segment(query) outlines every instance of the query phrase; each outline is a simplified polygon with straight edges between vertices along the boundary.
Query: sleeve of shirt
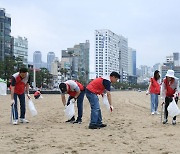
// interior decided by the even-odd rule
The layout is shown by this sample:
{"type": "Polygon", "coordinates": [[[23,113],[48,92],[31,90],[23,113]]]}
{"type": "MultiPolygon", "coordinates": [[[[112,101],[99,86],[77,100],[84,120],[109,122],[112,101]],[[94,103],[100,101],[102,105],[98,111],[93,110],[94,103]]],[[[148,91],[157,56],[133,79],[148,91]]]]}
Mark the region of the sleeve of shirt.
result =
{"type": "Polygon", "coordinates": [[[15,86],[16,82],[15,78],[12,76],[11,79],[11,86],[15,86]]]}
{"type": "Polygon", "coordinates": [[[78,92],[80,91],[80,89],[76,82],[72,81],[68,83],[70,87],[71,90],[78,92]]]}
{"type": "Polygon", "coordinates": [[[111,89],[111,82],[109,80],[103,79],[103,85],[107,91],[110,91],[111,89]]]}
{"type": "Polygon", "coordinates": [[[163,82],[161,86],[160,92],[161,98],[161,99],[165,101],[166,94],[166,90],[164,82],[163,82]]]}
{"type": "Polygon", "coordinates": [[[176,91],[179,93],[180,93],[179,85],[179,81],[178,80],[177,87],[176,91]]]}
{"type": "Polygon", "coordinates": [[[81,91],[80,90],[80,89],[77,85],[74,90],[77,92],[81,91]]]}

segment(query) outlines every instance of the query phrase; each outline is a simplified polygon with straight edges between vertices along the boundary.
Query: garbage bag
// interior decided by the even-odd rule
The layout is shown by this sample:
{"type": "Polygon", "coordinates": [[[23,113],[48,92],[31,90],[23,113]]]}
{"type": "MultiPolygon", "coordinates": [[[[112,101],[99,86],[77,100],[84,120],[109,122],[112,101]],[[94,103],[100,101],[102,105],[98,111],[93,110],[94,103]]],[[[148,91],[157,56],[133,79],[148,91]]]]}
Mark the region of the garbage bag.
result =
{"type": "Polygon", "coordinates": [[[34,105],[34,104],[30,98],[28,101],[28,107],[30,112],[32,116],[36,116],[37,115],[37,111],[34,105]]]}
{"type": "Polygon", "coordinates": [[[172,117],[176,116],[180,114],[180,111],[176,103],[174,97],[171,103],[170,103],[167,109],[168,110],[168,114],[172,117]]]}
{"type": "Polygon", "coordinates": [[[110,107],[109,102],[107,96],[107,94],[104,94],[103,97],[103,105],[105,106],[108,111],[110,111],[110,107]]]}
{"type": "Polygon", "coordinates": [[[68,120],[72,118],[75,114],[74,103],[74,102],[71,98],[70,103],[68,106],[67,105],[64,111],[65,112],[65,116],[69,119],[68,120]]]}

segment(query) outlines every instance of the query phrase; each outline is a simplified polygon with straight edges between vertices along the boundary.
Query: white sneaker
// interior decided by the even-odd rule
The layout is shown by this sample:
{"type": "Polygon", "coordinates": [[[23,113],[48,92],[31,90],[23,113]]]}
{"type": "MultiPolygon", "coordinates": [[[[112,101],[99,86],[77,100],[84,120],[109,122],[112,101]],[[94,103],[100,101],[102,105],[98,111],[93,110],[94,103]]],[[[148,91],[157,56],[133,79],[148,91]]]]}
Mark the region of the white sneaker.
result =
{"type": "Polygon", "coordinates": [[[29,123],[29,121],[25,119],[20,118],[20,123],[29,123]]]}
{"type": "Polygon", "coordinates": [[[12,124],[14,125],[18,125],[18,120],[13,120],[12,124]]]}
{"type": "Polygon", "coordinates": [[[176,125],[176,120],[172,120],[172,125],[176,125]]]}
{"type": "Polygon", "coordinates": [[[151,115],[154,115],[155,113],[156,112],[151,112],[151,115]]]}
{"type": "Polygon", "coordinates": [[[155,111],[155,114],[159,115],[160,113],[157,111],[155,111]]]}

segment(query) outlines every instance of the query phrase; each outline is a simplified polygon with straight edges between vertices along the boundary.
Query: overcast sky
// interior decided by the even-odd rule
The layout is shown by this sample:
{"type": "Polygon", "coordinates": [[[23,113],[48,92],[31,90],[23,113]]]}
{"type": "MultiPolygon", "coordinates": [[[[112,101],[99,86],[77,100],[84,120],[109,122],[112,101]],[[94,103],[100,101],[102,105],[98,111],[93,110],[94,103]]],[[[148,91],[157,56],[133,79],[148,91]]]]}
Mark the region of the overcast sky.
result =
{"type": "MultiPolygon", "coordinates": [[[[6,9],[6,13],[10,14],[12,20],[11,27],[12,31],[11,35],[16,37],[17,36],[27,37],[29,44],[29,61],[32,61],[33,57],[33,52],[37,50],[42,52],[43,56],[42,60],[46,62],[48,52],[51,51],[55,52],[56,56],[60,57],[61,50],[72,47],[76,44],[85,42],[85,40],[90,40],[90,52],[94,53],[94,34],[96,29],[108,29],[114,32],[114,33],[122,35],[128,38],[128,46],[137,50],[137,66],[144,65],[152,66],[157,63],[161,63],[165,61],[165,57],[175,52],[180,52],[180,0],[0,0],[0,7],[6,9]]],[[[91,63],[94,62],[91,57],[91,63]]]]}

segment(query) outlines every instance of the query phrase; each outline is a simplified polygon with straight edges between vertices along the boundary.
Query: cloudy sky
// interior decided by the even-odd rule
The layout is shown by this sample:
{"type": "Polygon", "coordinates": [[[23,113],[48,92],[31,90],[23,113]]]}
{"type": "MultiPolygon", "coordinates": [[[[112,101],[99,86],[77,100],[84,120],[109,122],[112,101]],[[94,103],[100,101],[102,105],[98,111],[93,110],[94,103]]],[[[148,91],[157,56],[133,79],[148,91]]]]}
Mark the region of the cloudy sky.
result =
{"type": "MultiPolygon", "coordinates": [[[[0,0],[0,7],[6,9],[6,13],[10,14],[12,21],[11,30],[12,28],[12,36],[20,36],[27,37],[29,42],[29,61],[32,61],[33,57],[33,52],[37,50],[41,51],[43,55],[43,59],[42,60],[46,62],[46,57],[48,52],[51,51],[55,52],[56,56],[60,57],[61,50],[72,47],[76,44],[85,42],[85,40],[90,40],[90,49],[91,55],[93,55],[94,49],[94,37],[95,29],[108,29],[117,34],[125,36],[128,40],[129,47],[136,49],[137,53],[137,66],[144,65],[152,66],[156,63],[165,61],[165,57],[175,52],[180,52],[180,1],[178,0],[102,0],[0,0]]],[[[91,57],[91,63],[94,62],[91,57]]]]}

